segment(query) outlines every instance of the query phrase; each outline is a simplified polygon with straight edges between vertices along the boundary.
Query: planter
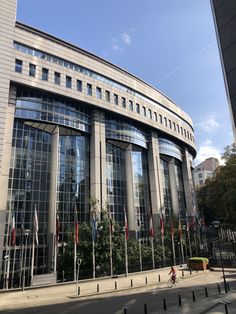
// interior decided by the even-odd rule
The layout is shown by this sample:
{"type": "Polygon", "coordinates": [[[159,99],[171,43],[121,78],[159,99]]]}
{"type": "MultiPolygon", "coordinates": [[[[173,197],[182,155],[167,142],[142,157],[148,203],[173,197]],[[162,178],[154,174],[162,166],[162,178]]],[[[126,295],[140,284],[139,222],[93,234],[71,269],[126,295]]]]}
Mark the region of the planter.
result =
{"type": "Polygon", "coordinates": [[[188,267],[193,270],[204,270],[208,269],[209,261],[207,258],[197,257],[193,257],[195,258],[189,258],[188,263],[188,267]]]}

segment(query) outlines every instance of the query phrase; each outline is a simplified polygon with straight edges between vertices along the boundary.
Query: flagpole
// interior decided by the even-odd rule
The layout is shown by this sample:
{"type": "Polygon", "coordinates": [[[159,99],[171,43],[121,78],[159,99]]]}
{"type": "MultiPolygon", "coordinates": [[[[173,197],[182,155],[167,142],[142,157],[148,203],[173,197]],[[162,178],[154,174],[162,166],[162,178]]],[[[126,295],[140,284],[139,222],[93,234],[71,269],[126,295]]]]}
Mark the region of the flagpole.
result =
{"type": "Polygon", "coordinates": [[[180,242],[181,250],[182,262],[184,265],[185,262],[183,248],[183,240],[181,236],[180,242]]]}
{"type": "Polygon", "coordinates": [[[31,264],[31,285],[32,287],[33,279],[34,271],[34,267],[35,251],[35,234],[33,231],[33,238],[32,242],[33,241],[32,245],[32,249],[31,264]]]}
{"type": "Polygon", "coordinates": [[[139,254],[140,266],[140,270],[142,273],[142,255],[141,240],[140,235],[139,233],[139,238],[138,243],[139,241],[139,254]]]}
{"type": "Polygon", "coordinates": [[[112,248],[112,227],[111,212],[110,214],[109,229],[109,237],[110,253],[110,272],[112,278],[113,275],[113,263],[112,248]]]}
{"type": "Polygon", "coordinates": [[[154,249],[154,239],[155,238],[151,237],[151,243],[152,257],[152,264],[154,270],[155,268],[155,264],[154,249]]]}
{"type": "Polygon", "coordinates": [[[173,258],[173,262],[175,266],[176,264],[176,258],[175,249],[174,238],[173,233],[171,237],[172,242],[172,246],[173,258]]]}
{"type": "Polygon", "coordinates": [[[164,242],[164,238],[163,233],[161,237],[162,241],[162,246],[163,254],[164,268],[166,264],[165,257],[165,249],[164,242]]]}
{"type": "Polygon", "coordinates": [[[125,272],[126,278],[128,275],[128,259],[127,248],[127,244],[126,233],[124,237],[125,239],[125,272]]]}
{"type": "Polygon", "coordinates": [[[190,233],[189,228],[187,231],[188,237],[189,249],[190,257],[192,257],[192,251],[191,244],[190,233]]]}
{"type": "Polygon", "coordinates": [[[92,252],[93,266],[93,278],[95,278],[95,266],[96,268],[95,261],[95,243],[93,239],[92,241],[92,252]]]}
{"type": "Polygon", "coordinates": [[[77,264],[76,266],[77,258],[77,239],[78,225],[77,227],[78,222],[77,215],[77,210],[76,205],[75,203],[74,216],[74,282],[78,281],[77,280],[77,276],[76,272],[77,266],[76,268],[77,264]]]}

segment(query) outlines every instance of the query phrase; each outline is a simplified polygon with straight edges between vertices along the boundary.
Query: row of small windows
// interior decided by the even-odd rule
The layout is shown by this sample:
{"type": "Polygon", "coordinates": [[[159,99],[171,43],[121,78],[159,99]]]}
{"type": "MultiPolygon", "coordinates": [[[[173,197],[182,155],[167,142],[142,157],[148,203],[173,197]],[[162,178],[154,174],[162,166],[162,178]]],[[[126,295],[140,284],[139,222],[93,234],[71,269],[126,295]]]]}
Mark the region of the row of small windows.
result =
{"type": "MultiPolygon", "coordinates": [[[[127,99],[125,97],[121,97],[121,106],[137,113],[143,116],[153,120],[175,131],[189,139],[189,140],[194,141],[194,138],[191,133],[178,124],[164,117],[156,112],[152,112],[152,110],[148,109],[144,106],[140,106],[140,104],[136,103],[134,104],[130,99],[127,103],[127,99]]],[[[108,102],[112,102],[112,98],[113,96],[113,101],[115,105],[119,105],[119,96],[116,94],[111,95],[110,91],[105,90],[105,100],[108,102]]],[[[15,58],[15,71],[22,74],[23,65],[23,61],[15,58]]],[[[42,67],[41,78],[44,82],[49,80],[49,69],[42,67]]],[[[36,65],[29,62],[29,76],[36,77],[36,65]]],[[[57,72],[54,72],[54,83],[60,86],[61,82],[61,73],[57,72]]],[[[66,74],[65,80],[65,84],[66,88],[72,88],[72,77],[67,75],[66,74]]],[[[86,85],[86,94],[93,97],[93,88],[92,84],[88,83],[86,85]]],[[[82,93],[83,89],[83,82],[77,78],[76,83],[76,90],[82,93]]],[[[95,90],[96,98],[103,99],[102,88],[97,86],[95,90]]]]}
{"type": "MultiPolygon", "coordinates": [[[[22,52],[45,60],[59,65],[93,78],[120,90],[124,92],[132,95],[139,98],[152,105],[160,107],[165,110],[161,104],[138,92],[122,84],[102,75],[95,72],[80,65],[71,62],[61,58],[28,46],[17,42],[13,42],[14,49],[22,52]]],[[[192,128],[192,126],[187,122],[180,117],[179,117],[183,122],[192,128]]],[[[175,116],[178,116],[173,112],[168,110],[169,113],[175,116]]]]}

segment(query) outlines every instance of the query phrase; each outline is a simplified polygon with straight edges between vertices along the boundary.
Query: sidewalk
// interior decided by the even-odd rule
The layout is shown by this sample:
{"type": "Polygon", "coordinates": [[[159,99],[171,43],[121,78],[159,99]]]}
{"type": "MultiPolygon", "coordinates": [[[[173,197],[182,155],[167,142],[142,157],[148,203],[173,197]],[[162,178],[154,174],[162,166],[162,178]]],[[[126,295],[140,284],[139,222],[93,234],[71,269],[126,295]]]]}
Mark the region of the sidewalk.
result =
{"type": "MultiPolygon", "coordinates": [[[[114,293],[119,293],[123,291],[133,290],[146,291],[155,287],[160,287],[165,286],[169,277],[168,273],[170,268],[157,269],[152,271],[148,271],[136,273],[132,273],[125,277],[97,279],[83,280],[78,282],[78,286],[76,283],[66,283],[48,287],[40,288],[26,288],[25,291],[19,291],[0,292],[0,308],[8,309],[18,307],[28,307],[32,306],[32,301],[34,305],[58,303],[68,301],[68,299],[81,298],[96,296],[114,293]]],[[[183,267],[178,266],[176,267],[179,279],[180,277],[181,279],[184,271],[184,278],[189,278],[201,274],[200,272],[193,271],[191,275],[186,269],[184,264],[183,267]]]]}

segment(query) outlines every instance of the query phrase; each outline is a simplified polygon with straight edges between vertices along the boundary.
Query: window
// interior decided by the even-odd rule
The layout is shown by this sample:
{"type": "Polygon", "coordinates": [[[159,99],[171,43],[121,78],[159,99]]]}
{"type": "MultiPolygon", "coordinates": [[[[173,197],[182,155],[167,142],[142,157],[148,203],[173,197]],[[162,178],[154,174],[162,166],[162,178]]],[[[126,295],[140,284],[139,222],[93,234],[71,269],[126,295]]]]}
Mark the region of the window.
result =
{"type": "Polygon", "coordinates": [[[176,125],[174,121],[173,123],[173,128],[175,132],[176,130],[176,125]]]}
{"type": "Polygon", "coordinates": [[[22,60],[16,59],[15,60],[15,72],[20,73],[22,73],[22,67],[23,63],[22,60]]]}
{"type": "Polygon", "coordinates": [[[172,124],[171,120],[168,120],[170,129],[172,129],[172,124]]]}
{"type": "Polygon", "coordinates": [[[180,127],[181,131],[182,136],[183,134],[183,129],[184,128],[180,127]]]}
{"type": "Polygon", "coordinates": [[[164,117],[164,125],[167,126],[167,119],[168,118],[164,117]]]}
{"type": "Polygon", "coordinates": [[[81,80],[77,80],[77,91],[82,92],[82,81],[81,80]]]}
{"type": "Polygon", "coordinates": [[[154,119],[157,123],[157,114],[158,113],[154,112],[154,119]]]}
{"type": "Polygon", "coordinates": [[[178,133],[180,133],[180,129],[178,123],[177,125],[177,129],[178,133]]]}
{"type": "Polygon", "coordinates": [[[202,178],[202,173],[199,173],[198,176],[198,178],[202,178]]]}
{"type": "Polygon", "coordinates": [[[146,117],[146,109],[143,105],[142,108],[142,115],[146,117]]]}
{"type": "Polygon", "coordinates": [[[152,113],[150,109],[148,109],[148,118],[152,119],[152,113]]]}
{"type": "Polygon", "coordinates": [[[163,120],[162,119],[162,115],[159,114],[159,120],[162,125],[163,120]]]}
{"type": "Polygon", "coordinates": [[[54,83],[58,85],[60,85],[60,80],[61,76],[59,72],[54,72],[54,83]]]}
{"type": "Polygon", "coordinates": [[[30,63],[29,66],[29,76],[35,77],[36,73],[36,65],[30,63]]]}
{"type": "Polygon", "coordinates": [[[136,112],[140,114],[140,106],[137,102],[136,105],[136,112]]]}
{"type": "Polygon", "coordinates": [[[107,102],[110,102],[110,92],[106,90],[105,93],[105,98],[107,102]]]}
{"type": "Polygon", "coordinates": [[[129,108],[132,112],[133,110],[133,102],[131,101],[129,101],[129,108]]]}
{"type": "Polygon", "coordinates": [[[184,135],[186,138],[186,130],[184,128],[184,135]]]}
{"type": "Polygon", "coordinates": [[[122,107],[125,108],[126,108],[126,100],[123,96],[122,98],[122,107]]]}
{"type": "Polygon", "coordinates": [[[114,104],[117,105],[118,105],[118,95],[116,94],[114,94],[114,104]]]}
{"type": "Polygon", "coordinates": [[[72,88],[72,78],[70,76],[66,76],[66,87],[68,88],[72,88]]]}
{"type": "Polygon", "coordinates": [[[96,96],[99,100],[100,99],[102,98],[102,92],[100,87],[96,87],[96,96]]]}
{"type": "Polygon", "coordinates": [[[49,70],[46,68],[42,68],[42,80],[47,81],[48,81],[48,74],[49,70]]]}
{"type": "Polygon", "coordinates": [[[187,130],[187,137],[189,140],[189,132],[187,130]]]}
{"type": "Polygon", "coordinates": [[[87,83],[87,95],[93,96],[92,95],[92,84],[87,83]]]}

